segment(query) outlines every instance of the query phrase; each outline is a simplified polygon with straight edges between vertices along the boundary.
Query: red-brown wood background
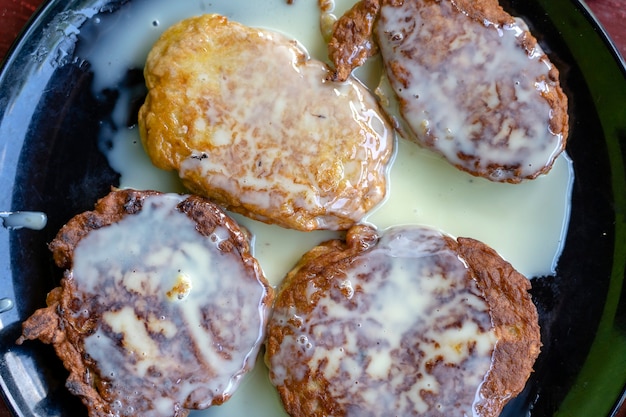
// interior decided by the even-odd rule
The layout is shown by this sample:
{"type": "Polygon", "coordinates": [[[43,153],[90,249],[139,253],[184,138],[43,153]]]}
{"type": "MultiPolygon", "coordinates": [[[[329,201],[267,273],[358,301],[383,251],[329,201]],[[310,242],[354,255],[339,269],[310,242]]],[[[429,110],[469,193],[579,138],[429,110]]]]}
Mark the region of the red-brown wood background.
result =
{"type": "MultiPolygon", "coordinates": [[[[44,0],[0,0],[0,61],[2,60],[27,21],[33,13],[44,0]]],[[[587,0],[587,3],[608,32],[620,51],[622,56],[626,57],[626,0],[587,0]]],[[[11,415],[0,396],[0,417],[11,417],[11,415]]],[[[626,403],[622,408],[617,417],[626,417],[626,403]]]]}

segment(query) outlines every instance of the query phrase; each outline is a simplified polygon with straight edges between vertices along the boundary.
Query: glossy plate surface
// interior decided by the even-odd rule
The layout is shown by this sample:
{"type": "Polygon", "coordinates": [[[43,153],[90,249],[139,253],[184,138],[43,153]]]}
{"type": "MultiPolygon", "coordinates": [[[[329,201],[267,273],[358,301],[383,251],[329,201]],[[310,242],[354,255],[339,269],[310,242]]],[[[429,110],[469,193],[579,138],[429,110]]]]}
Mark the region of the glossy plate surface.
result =
{"type": "MultiPolygon", "coordinates": [[[[571,132],[567,151],[574,163],[575,176],[570,224],[565,247],[554,276],[534,278],[532,292],[540,314],[544,347],[525,391],[505,408],[504,416],[609,416],[623,398],[626,381],[626,296],[624,290],[626,243],[626,68],[583,4],[568,0],[503,0],[503,5],[514,14],[525,18],[549,56],[561,70],[562,82],[570,99],[571,132]]],[[[50,347],[40,343],[14,344],[21,331],[21,322],[44,303],[46,293],[59,283],[60,272],[55,268],[46,245],[70,217],[89,208],[119,180],[98,147],[98,133],[111,111],[117,96],[116,90],[96,97],[92,92],[93,75],[87,62],[74,56],[76,42],[91,42],[90,48],[97,48],[98,37],[79,37],[80,28],[102,15],[121,15],[128,1],[82,0],[51,1],[39,11],[7,59],[0,75],[0,210],[39,210],[48,214],[48,226],[42,231],[0,229],[0,297],[13,301],[15,307],[0,314],[0,381],[5,396],[17,416],[86,416],[83,406],[64,387],[65,372],[50,347]]],[[[129,69],[129,77],[141,84],[141,68],[129,69]]]]}

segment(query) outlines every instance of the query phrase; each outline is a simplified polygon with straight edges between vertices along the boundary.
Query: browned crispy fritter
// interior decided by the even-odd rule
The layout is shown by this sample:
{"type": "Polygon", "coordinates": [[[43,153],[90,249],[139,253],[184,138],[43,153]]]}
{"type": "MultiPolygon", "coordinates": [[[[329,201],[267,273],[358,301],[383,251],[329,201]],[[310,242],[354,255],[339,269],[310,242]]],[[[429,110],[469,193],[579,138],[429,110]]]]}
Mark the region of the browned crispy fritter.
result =
{"type": "MultiPolygon", "coordinates": [[[[354,69],[360,66],[371,56],[378,53],[374,30],[382,6],[401,7],[405,0],[360,0],[356,4],[337,20],[334,26],[333,35],[328,45],[328,55],[334,67],[329,77],[335,81],[345,81],[350,75],[354,69]]],[[[512,24],[514,20],[512,16],[506,12],[496,0],[460,0],[455,2],[458,9],[477,22],[481,23],[488,21],[500,25],[512,24]]],[[[534,47],[537,41],[531,36],[526,38],[525,48],[530,52],[534,47]]],[[[446,45],[437,45],[445,53],[446,45]]]]}
{"type": "Polygon", "coordinates": [[[208,386],[215,379],[238,378],[254,365],[254,358],[245,357],[259,347],[264,333],[264,327],[273,299],[273,291],[249,251],[248,235],[217,206],[204,198],[196,196],[165,195],[154,191],[116,190],[98,201],[94,209],[75,216],[59,232],[49,246],[57,265],[65,270],[61,284],[47,295],[47,307],[39,309],[23,323],[23,332],[17,343],[37,339],[51,345],[69,373],[65,386],[87,406],[90,417],[120,416],[185,417],[191,409],[204,408],[227,401],[234,387],[211,390],[208,386]],[[100,231],[124,228],[127,239],[112,244],[129,256],[112,257],[89,268],[76,269],[77,262],[84,265],[102,239],[100,231]],[[166,204],[175,206],[165,216],[151,219],[147,226],[162,236],[145,242],[145,233],[135,233],[136,220],[148,205],[162,207],[166,204]],[[214,340],[218,352],[211,361],[205,345],[208,340],[214,340]],[[162,224],[173,221],[176,216],[177,235],[168,233],[162,224]],[[213,269],[198,271],[199,255],[205,257],[213,269]],[[220,363],[231,359],[236,363],[225,372],[220,363]],[[198,236],[181,242],[180,236],[198,236]],[[162,196],[171,199],[166,203],[156,199],[162,196]],[[180,269],[170,275],[171,264],[180,269]],[[223,294],[214,294],[218,287],[223,294]]]}
{"type": "Polygon", "coordinates": [[[559,72],[543,51],[522,20],[509,15],[496,0],[464,1],[440,0],[362,0],[337,21],[329,47],[329,55],[335,66],[328,78],[340,81],[365,61],[376,49],[369,46],[375,42],[380,50],[388,79],[398,101],[400,113],[408,128],[405,136],[440,154],[456,167],[473,175],[500,182],[518,183],[549,172],[556,158],[565,148],[569,127],[567,98],[560,85],[559,72]]]}
{"type": "Polygon", "coordinates": [[[455,239],[418,228],[399,228],[380,251],[393,247],[388,257],[372,254],[380,244],[377,233],[365,226],[356,226],[348,231],[346,239],[325,242],[305,254],[280,287],[268,331],[265,360],[270,368],[270,378],[277,388],[287,412],[293,417],[348,416],[424,415],[448,417],[467,414],[483,417],[497,417],[505,404],[523,390],[541,346],[537,312],[528,293],[530,282],[484,243],[468,238],[455,239]],[[478,338],[495,336],[491,350],[484,350],[480,342],[455,336],[454,329],[481,327],[478,338]],[[466,373],[472,374],[472,355],[487,355],[482,364],[482,374],[471,376],[474,383],[468,385],[466,373]],[[402,335],[393,327],[386,327],[390,320],[406,320],[403,316],[412,317],[402,335]],[[413,256],[416,263],[403,264],[401,269],[393,269],[392,258],[413,256]],[[421,299],[429,308],[415,314],[415,300],[421,299]],[[434,286],[432,279],[440,275],[444,286],[434,286]],[[403,235],[408,236],[408,245],[396,245],[403,235]],[[465,351],[467,355],[461,362],[454,357],[465,351]],[[428,256],[434,257],[432,263],[419,263],[428,256]],[[476,300],[482,300],[487,309],[481,310],[476,300]],[[381,350],[382,345],[391,349],[388,354],[381,350]],[[438,389],[432,383],[432,378],[438,381],[438,389]],[[399,280],[407,286],[395,286],[399,280]]]}

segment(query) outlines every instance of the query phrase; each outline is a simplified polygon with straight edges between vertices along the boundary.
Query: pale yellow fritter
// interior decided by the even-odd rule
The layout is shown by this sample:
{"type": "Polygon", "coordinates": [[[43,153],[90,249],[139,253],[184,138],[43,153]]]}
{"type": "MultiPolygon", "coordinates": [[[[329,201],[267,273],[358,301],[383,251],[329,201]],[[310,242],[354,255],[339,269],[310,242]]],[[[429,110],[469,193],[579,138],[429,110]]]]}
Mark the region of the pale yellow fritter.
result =
{"type": "Polygon", "coordinates": [[[148,94],[139,114],[140,132],[144,146],[155,165],[166,170],[177,170],[185,185],[193,192],[210,197],[227,208],[258,220],[300,230],[329,229],[347,229],[384,198],[386,191],[386,168],[393,149],[393,130],[380,110],[374,97],[354,78],[340,84],[325,81],[328,70],[325,64],[310,59],[296,42],[274,32],[247,27],[218,15],[204,15],[185,20],[168,29],[156,43],[148,56],[145,71],[148,94]]]}

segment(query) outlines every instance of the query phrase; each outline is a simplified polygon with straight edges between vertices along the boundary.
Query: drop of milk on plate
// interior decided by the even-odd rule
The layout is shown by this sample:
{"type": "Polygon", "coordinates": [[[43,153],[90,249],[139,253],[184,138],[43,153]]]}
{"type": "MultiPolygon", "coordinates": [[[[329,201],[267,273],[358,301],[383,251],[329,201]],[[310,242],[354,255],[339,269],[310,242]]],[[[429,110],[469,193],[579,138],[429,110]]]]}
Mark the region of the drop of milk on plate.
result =
{"type": "Polygon", "coordinates": [[[0,212],[0,217],[2,224],[5,228],[15,230],[25,228],[33,230],[41,230],[47,225],[47,216],[44,212],[24,211],[17,211],[15,212],[0,212]]]}
{"type": "MultiPolygon", "coordinates": [[[[565,154],[558,158],[551,172],[535,180],[516,185],[495,183],[460,172],[439,157],[399,138],[395,159],[390,172],[390,192],[388,198],[365,219],[380,229],[401,224],[416,224],[432,226],[452,235],[472,237],[490,245],[522,273],[531,278],[554,273],[569,221],[571,187],[573,182],[572,163],[565,154]]],[[[102,128],[101,146],[113,169],[121,173],[121,188],[153,189],[169,192],[185,192],[175,173],[161,171],[153,166],[141,146],[136,125],[128,122],[128,115],[135,110],[133,106],[145,91],[143,85],[129,87],[124,81],[130,71],[141,71],[151,46],[167,27],[189,16],[205,13],[219,13],[247,25],[277,30],[294,37],[304,45],[313,58],[326,60],[326,49],[320,30],[320,13],[317,2],[303,0],[287,6],[286,0],[268,0],[261,2],[234,0],[172,2],[168,0],[135,0],[124,5],[112,16],[103,14],[91,20],[89,25],[96,25],[97,49],[89,50],[90,42],[79,42],[76,55],[89,61],[94,72],[94,94],[99,95],[108,89],[120,91],[111,124],[102,128]]],[[[267,225],[234,214],[236,219],[254,234],[254,253],[271,283],[276,286],[304,252],[320,242],[339,235],[335,232],[324,231],[304,233],[267,225]]],[[[286,416],[274,388],[270,384],[262,357],[231,399],[222,406],[191,412],[192,416],[236,417],[240,416],[275,417],[286,416]]],[[[377,87],[380,62],[376,59],[355,73],[373,90],[377,87]]],[[[353,4],[354,0],[336,0],[334,14],[340,15],[353,4]]]]}

